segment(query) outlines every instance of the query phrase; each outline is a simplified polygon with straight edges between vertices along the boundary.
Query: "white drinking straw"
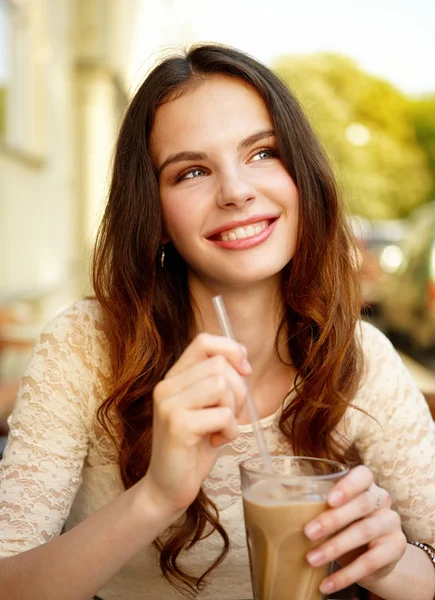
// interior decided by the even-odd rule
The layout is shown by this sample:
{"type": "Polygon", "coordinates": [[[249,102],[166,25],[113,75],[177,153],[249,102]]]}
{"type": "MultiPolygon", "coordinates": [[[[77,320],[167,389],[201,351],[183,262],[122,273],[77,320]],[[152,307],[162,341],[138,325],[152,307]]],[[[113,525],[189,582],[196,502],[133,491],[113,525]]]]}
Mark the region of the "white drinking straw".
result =
{"type": "MultiPolygon", "coordinates": [[[[248,381],[245,379],[247,388],[247,407],[248,413],[253,429],[260,454],[266,471],[273,473],[274,469],[270,454],[267,447],[263,429],[260,422],[258,413],[257,411],[250,392],[248,381]]],[[[225,308],[222,296],[216,296],[212,298],[213,303],[223,335],[235,340],[227,312],[225,308]]]]}

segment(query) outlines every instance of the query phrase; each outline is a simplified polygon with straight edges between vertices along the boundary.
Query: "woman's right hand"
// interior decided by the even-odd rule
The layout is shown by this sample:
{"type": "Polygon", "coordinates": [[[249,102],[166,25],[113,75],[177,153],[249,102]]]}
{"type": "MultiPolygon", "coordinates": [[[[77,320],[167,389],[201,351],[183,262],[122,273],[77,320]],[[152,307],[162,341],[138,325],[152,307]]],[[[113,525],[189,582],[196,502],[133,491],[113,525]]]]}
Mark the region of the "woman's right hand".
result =
{"type": "Polygon", "coordinates": [[[145,479],[155,499],[174,514],[184,511],[195,499],[203,482],[215,463],[221,446],[235,439],[238,435],[237,417],[242,411],[247,393],[244,377],[251,373],[251,368],[246,358],[246,349],[235,341],[225,337],[201,333],[193,340],[154,391],[153,437],[151,462],[145,479]]]}

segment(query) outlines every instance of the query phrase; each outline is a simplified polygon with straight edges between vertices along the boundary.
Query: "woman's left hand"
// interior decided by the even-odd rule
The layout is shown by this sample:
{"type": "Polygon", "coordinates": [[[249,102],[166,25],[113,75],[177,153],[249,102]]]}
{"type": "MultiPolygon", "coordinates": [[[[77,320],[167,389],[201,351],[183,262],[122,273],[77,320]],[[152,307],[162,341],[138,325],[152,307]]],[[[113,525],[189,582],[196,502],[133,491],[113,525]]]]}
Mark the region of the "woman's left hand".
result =
{"type": "Polygon", "coordinates": [[[391,509],[391,500],[388,492],[376,485],[370,470],[364,466],[358,466],[353,469],[335,485],[329,493],[327,501],[330,508],[305,526],[305,533],[310,540],[321,541],[328,536],[332,536],[307,554],[307,560],[314,566],[320,566],[337,560],[343,567],[322,581],[320,589],[323,594],[330,594],[357,582],[364,587],[369,587],[390,573],[405,553],[407,542],[401,527],[401,521],[399,515],[391,509]]]}

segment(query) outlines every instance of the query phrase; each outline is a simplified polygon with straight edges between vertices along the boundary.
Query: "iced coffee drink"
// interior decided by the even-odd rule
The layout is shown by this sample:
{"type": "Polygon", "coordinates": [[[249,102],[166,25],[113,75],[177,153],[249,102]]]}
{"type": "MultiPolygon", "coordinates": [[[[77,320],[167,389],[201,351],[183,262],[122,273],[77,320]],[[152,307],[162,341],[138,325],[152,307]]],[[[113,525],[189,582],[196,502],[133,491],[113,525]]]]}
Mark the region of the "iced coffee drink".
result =
{"type": "Polygon", "coordinates": [[[244,513],[252,581],[255,600],[318,600],[322,597],[319,591],[320,582],[328,573],[328,566],[317,568],[310,566],[306,559],[307,552],[318,543],[311,542],[305,535],[303,530],[306,524],[326,509],[326,496],[335,482],[348,471],[345,467],[331,461],[290,457],[272,457],[275,471],[273,475],[262,472],[262,459],[252,459],[241,464],[241,472],[244,513]]]}

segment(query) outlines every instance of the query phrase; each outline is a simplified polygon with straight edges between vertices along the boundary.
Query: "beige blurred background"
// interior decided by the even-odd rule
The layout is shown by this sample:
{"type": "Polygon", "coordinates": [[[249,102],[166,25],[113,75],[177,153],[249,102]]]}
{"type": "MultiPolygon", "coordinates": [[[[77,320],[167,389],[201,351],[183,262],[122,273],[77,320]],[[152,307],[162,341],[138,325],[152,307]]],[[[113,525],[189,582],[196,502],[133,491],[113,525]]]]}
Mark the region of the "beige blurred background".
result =
{"type": "Polygon", "coordinates": [[[307,0],[303,3],[284,0],[73,0],[0,0],[0,420],[9,413],[21,374],[39,330],[60,310],[89,293],[88,262],[107,192],[113,146],[125,106],[152,62],[168,50],[198,41],[217,41],[237,46],[274,67],[295,90],[333,160],[360,246],[366,304],[365,315],[390,334],[428,395],[434,391],[435,301],[435,57],[435,3],[431,0],[364,0],[307,0]]]}

